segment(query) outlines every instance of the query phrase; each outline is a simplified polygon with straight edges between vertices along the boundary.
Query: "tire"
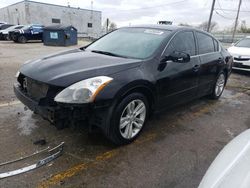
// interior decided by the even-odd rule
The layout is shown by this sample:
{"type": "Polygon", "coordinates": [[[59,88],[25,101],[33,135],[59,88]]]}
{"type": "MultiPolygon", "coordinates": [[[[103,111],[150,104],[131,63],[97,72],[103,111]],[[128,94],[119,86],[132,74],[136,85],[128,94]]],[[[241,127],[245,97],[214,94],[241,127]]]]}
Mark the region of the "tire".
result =
{"type": "Polygon", "coordinates": [[[221,71],[217,77],[216,81],[214,85],[212,95],[211,93],[210,98],[215,100],[219,99],[223,92],[226,84],[226,76],[225,72],[222,71],[222,73],[221,71]]]}
{"type": "Polygon", "coordinates": [[[10,41],[9,35],[6,35],[5,38],[6,41],[10,41]]]}
{"type": "Polygon", "coordinates": [[[115,107],[112,114],[109,130],[106,136],[114,143],[117,145],[123,145],[128,144],[132,142],[138,137],[142,130],[144,126],[148,116],[149,110],[149,105],[146,97],[143,95],[139,93],[133,93],[129,95],[128,95],[119,102],[115,107]],[[121,124],[122,120],[125,123],[121,124]],[[134,113],[129,113],[129,111],[131,112],[132,111],[134,113]],[[137,113],[142,112],[139,114],[137,113]],[[131,111],[129,110],[132,109],[131,111]]]}
{"type": "Polygon", "coordinates": [[[27,38],[24,36],[19,36],[18,38],[18,42],[21,43],[26,43],[27,42],[27,38]]]}

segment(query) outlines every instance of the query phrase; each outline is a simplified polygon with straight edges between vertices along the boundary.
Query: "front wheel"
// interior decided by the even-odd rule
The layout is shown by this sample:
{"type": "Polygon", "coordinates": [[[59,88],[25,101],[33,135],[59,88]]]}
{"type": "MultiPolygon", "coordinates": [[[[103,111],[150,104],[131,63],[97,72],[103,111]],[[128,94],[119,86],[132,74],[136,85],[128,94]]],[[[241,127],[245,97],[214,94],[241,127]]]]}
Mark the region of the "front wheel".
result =
{"type": "Polygon", "coordinates": [[[109,131],[107,137],[113,142],[118,145],[122,145],[130,143],[136,139],[142,130],[146,121],[148,115],[149,109],[147,98],[143,95],[139,93],[132,93],[124,98],[119,104],[117,104],[115,108],[111,119],[109,131]]]}
{"type": "Polygon", "coordinates": [[[10,41],[10,39],[9,35],[6,35],[5,38],[5,40],[10,41]]]}
{"type": "Polygon", "coordinates": [[[24,36],[19,36],[18,38],[18,42],[21,43],[26,43],[27,42],[27,38],[24,36]]]}
{"type": "Polygon", "coordinates": [[[223,92],[225,87],[226,81],[226,77],[224,72],[221,72],[218,76],[214,87],[213,89],[213,93],[209,96],[213,99],[219,99],[223,92]]]}

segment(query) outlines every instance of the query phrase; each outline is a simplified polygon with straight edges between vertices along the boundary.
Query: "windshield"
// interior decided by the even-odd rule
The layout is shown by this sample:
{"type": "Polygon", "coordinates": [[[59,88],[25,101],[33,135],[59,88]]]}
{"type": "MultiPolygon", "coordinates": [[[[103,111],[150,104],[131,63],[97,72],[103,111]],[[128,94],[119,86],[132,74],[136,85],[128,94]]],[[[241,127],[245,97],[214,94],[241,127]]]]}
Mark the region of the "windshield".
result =
{"type": "Polygon", "coordinates": [[[240,47],[243,47],[250,48],[250,38],[246,38],[241,40],[234,46],[240,47]]]}
{"type": "Polygon", "coordinates": [[[98,40],[86,48],[86,50],[90,50],[97,53],[100,52],[105,52],[108,56],[108,53],[119,56],[133,58],[144,59],[150,57],[156,50],[162,42],[171,31],[157,29],[135,28],[123,28],[110,33],[102,38],[98,40]]]}

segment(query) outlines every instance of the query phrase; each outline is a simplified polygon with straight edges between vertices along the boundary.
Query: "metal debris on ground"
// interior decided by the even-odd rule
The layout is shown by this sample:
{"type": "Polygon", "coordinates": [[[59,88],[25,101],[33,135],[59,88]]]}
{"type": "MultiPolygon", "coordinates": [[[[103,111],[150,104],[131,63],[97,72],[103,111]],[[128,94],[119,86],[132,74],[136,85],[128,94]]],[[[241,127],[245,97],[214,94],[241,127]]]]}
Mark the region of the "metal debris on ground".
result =
{"type": "Polygon", "coordinates": [[[25,167],[15,170],[3,173],[0,174],[0,179],[1,179],[13,176],[27,172],[38,168],[52,161],[62,155],[64,144],[64,142],[61,143],[61,144],[49,150],[49,148],[47,148],[38,152],[36,152],[28,156],[20,158],[21,159],[14,160],[0,164],[0,166],[1,166],[12,163],[25,159],[26,159],[33,156],[38,154],[39,153],[43,153],[46,151],[51,155],[45,158],[40,160],[36,163],[29,166],[25,167]],[[54,154],[51,154],[52,153],[54,154]]]}

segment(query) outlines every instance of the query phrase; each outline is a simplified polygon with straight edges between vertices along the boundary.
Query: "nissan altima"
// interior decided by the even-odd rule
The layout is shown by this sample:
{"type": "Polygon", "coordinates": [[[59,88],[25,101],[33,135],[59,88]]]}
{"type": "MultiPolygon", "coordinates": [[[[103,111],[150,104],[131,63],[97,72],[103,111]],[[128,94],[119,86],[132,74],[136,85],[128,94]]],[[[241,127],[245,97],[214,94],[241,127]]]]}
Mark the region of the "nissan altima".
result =
{"type": "Polygon", "coordinates": [[[232,69],[232,57],[213,36],[205,32],[191,28],[162,25],[146,25],[120,28],[104,36],[87,46],[77,49],[70,50],[25,63],[17,73],[17,82],[14,86],[14,91],[17,97],[21,101],[33,111],[48,120],[60,129],[72,124],[84,125],[87,121],[90,130],[94,127],[100,128],[111,141],[118,145],[127,144],[136,139],[141,132],[150,114],[185,103],[196,98],[208,96],[215,100],[221,96],[232,69]]]}

